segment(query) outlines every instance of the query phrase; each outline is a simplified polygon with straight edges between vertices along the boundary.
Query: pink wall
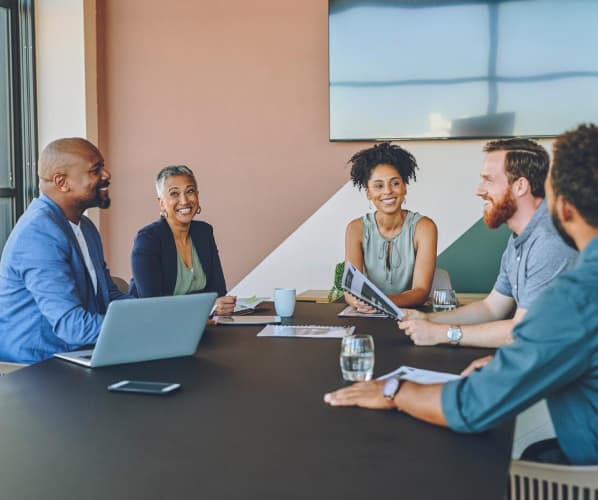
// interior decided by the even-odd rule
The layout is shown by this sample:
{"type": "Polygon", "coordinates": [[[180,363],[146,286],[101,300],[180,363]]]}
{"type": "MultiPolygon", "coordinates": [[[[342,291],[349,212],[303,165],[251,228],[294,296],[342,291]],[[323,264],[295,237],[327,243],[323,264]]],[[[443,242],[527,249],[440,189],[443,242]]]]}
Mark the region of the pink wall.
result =
{"type": "Polygon", "coordinates": [[[130,277],[129,254],[136,230],[159,216],[152,182],[158,170],[167,164],[184,163],[191,167],[198,177],[203,219],[213,224],[229,288],[233,286],[348,180],[347,158],[364,144],[328,142],[328,97],[327,2],[322,0],[281,1],[277,0],[228,1],[98,0],[100,147],[112,172],[112,208],[102,212],[101,225],[108,262],[114,274],[130,277]]]}

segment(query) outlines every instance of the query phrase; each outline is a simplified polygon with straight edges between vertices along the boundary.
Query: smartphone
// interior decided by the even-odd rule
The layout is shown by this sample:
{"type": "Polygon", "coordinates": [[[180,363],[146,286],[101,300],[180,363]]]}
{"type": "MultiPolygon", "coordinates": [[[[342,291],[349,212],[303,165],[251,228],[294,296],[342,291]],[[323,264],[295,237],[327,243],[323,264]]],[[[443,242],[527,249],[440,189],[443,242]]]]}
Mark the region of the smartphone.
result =
{"type": "Polygon", "coordinates": [[[182,386],[178,383],[160,382],[123,380],[107,386],[109,391],[113,391],[130,392],[148,394],[166,394],[178,389],[182,386]]]}

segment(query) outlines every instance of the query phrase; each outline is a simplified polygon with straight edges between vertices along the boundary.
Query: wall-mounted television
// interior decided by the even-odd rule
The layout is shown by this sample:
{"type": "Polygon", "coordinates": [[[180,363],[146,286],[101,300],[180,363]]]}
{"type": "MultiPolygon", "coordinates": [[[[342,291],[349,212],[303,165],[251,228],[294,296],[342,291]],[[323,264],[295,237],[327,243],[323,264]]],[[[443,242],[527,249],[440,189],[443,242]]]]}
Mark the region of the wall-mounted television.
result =
{"type": "Polygon", "coordinates": [[[598,122],[598,0],[329,0],[329,56],[330,140],[356,140],[507,137],[514,136],[544,137],[557,135],[583,122],[598,122]]]}

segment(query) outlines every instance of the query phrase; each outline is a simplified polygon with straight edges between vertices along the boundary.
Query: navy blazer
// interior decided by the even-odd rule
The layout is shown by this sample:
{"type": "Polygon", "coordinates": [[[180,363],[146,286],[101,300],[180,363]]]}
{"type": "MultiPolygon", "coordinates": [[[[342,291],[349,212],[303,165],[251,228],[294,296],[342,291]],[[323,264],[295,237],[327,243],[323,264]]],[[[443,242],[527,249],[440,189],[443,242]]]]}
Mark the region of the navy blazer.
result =
{"type": "MultiPolygon", "coordinates": [[[[140,230],[135,238],[131,258],[133,276],[130,286],[129,293],[139,297],[147,297],[172,295],[175,289],[177,273],[177,252],[173,234],[166,220],[161,219],[140,230]]],[[[226,286],[216,243],[214,239],[212,226],[202,221],[192,221],[190,231],[191,240],[206,275],[206,287],[200,292],[215,292],[220,296],[226,295],[226,286]]]]}

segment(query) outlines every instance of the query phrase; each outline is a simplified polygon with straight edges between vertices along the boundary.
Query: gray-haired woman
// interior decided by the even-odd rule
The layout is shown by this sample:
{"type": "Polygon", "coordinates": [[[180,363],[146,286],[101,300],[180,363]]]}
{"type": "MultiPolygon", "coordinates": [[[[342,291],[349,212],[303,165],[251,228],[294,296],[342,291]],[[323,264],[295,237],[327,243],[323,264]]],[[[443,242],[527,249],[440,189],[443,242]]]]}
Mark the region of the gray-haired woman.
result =
{"type": "Polygon", "coordinates": [[[216,292],[220,296],[216,301],[215,313],[220,315],[231,314],[235,306],[236,298],[232,296],[226,296],[226,286],[216,243],[214,239],[212,226],[202,221],[192,220],[202,211],[199,203],[196,179],[192,171],[185,165],[163,167],[156,179],[156,187],[161,216],[159,220],[141,229],[135,238],[131,258],[133,277],[130,287],[130,293],[139,297],[175,295],[203,292],[216,292]]]}

